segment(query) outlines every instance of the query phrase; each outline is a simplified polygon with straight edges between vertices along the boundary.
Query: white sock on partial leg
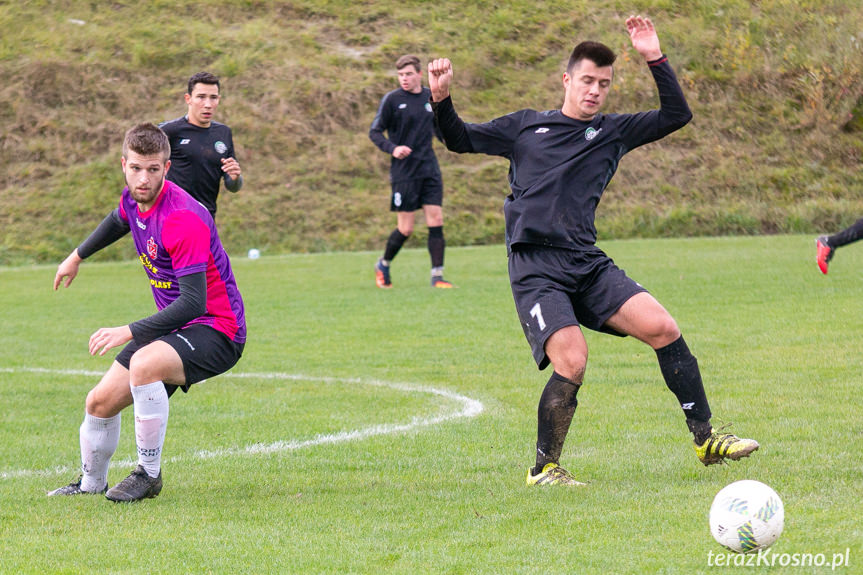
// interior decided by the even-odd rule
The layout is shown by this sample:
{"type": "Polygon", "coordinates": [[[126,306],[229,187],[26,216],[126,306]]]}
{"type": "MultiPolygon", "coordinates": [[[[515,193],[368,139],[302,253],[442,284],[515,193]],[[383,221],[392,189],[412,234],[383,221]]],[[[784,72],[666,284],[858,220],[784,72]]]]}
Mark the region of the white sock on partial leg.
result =
{"type": "Polygon", "coordinates": [[[101,418],[93,416],[85,412],[85,417],[79,431],[82,465],[81,490],[91,492],[100,492],[106,485],[110,460],[116,450],[119,441],[121,418],[120,413],[110,418],[101,418]]]}
{"type": "Polygon", "coordinates": [[[138,456],[138,462],[146,471],[150,477],[158,477],[160,470],[162,448],[164,443],[169,411],[169,398],[162,382],[158,381],[153,383],[140,386],[132,386],[131,390],[134,403],[135,427],[138,456]]]}

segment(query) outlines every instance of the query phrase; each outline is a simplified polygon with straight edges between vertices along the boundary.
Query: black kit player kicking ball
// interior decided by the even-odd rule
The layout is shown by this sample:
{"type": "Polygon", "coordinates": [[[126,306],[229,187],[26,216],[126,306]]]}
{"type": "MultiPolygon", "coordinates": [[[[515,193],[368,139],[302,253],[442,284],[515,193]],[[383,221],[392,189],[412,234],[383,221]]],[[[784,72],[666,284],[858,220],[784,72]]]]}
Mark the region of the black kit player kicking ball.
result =
{"type": "Polygon", "coordinates": [[[463,123],[455,111],[449,94],[454,70],[448,58],[431,61],[428,75],[436,121],[449,150],[461,153],[481,153],[508,158],[511,193],[504,204],[511,287],[520,320],[540,370],[550,364],[555,368],[539,400],[535,466],[527,471],[527,485],[583,485],[558,463],[577,404],[576,395],[583,381],[589,351],[580,326],[617,335],[631,335],[655,350],[665,382],[678,399],[694,438],[697,458],[706,465],[740,459],[758,449],[758,442],[712,428],[710,410],[697,363],[670,314],[644,288],[630,278],[596,245],[595,209],[622,156],[634,148],[660,139],[687,124],[692,115],[671,67],[663,53],[652,21],[634,15],[625,21],[633,48],[645,59],[658,88],[661,109],[634,114],[600,114],[612,84],[615,55],[606,45],[587,41],[575,46],[563,77],[564,103],[560,110],[544,111],[522,110],[482,124],[463,123]]]}

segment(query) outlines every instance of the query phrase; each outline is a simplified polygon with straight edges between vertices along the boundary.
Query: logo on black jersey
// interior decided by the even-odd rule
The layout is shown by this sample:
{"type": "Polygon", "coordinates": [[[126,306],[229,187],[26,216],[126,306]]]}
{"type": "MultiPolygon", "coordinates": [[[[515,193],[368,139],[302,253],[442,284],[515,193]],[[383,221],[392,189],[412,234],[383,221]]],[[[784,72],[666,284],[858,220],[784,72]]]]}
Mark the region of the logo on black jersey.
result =
{"type": "Polygon", "coordinates": [[[215,149],[219,154],[223,154],[227,151],[227,147],[226,144],[221,141],[216,141],[214,145],[215,149]]]}
{"type": "Polygon", "coordinates": [[[433,112],[431,104],[428,102],[425,103],[425,108],[427,112],[433,112]]]}
{"type": "Polygon", "coordinates": [[[546,127],[541,127],[536,130],[535,133],[539,134],[543,134],[549,132],[550,129],[546,127]]]}
{"type": "Polygon", "coordinates": [[[595,129],[591,127],[585,131],[585,138],[588,142],[592,140],[602,131],[602,127],[598,130],[595,129]]]}
{"type": "Polygon", "coordinates": [[[180,140],[179,144],[181,145],[185,145],[189,143],[190,141],[190,139],[186,138],[184,138],[180,140]]]}
{"type": "Polygon", "coordinates": [[[407,104],[405,103],[401,103],[398,107],[398,109],[403,109],[407,108],[407,104]]]}

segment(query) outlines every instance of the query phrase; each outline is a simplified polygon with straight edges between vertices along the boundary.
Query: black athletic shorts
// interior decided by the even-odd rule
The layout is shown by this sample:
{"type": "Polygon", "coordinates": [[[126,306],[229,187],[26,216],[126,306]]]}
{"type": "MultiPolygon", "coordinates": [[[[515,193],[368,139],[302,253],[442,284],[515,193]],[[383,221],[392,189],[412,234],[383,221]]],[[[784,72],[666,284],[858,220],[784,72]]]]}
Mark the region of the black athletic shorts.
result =
{"type": "Polygon", "coordinates": [[[410,212],[415,211],[426,205],[442,206],[443,194],[443,188],[442,179],[438,176],[396,182],[392,183],[392,193],[390,210],[398,212],[410,212]]]}
{"type": "Polygon", "coordinates": [[[630,278],[600,249],[588,252],[525,245],[514,246],[509,258],[509,273],[514,300],[520,321],[539,369],[547,368],[549,360],[545,352],[545,343],[550,336],[561,328],[574,325],[581,325],[593,330],[622,336],[625,335],[603,325],[625,302],[636,294],[647,290],[630,278]]]}
{"type": "MultiPolygon", "coordinates": [[[[194,324],[156,339],[167,343],[177,351],[183,363],[186,382],[181,386],[164,384],[169,397],[180,387],[186,393],[192,384],[197,383],[225,372],[234,366],[242,355],[245,344],[234,342],[221,332],[207,325],[194,324]]],[[[128,370],[132,355],[143,346],[138,344],[133,339],[114,359],[128,370]]]]}

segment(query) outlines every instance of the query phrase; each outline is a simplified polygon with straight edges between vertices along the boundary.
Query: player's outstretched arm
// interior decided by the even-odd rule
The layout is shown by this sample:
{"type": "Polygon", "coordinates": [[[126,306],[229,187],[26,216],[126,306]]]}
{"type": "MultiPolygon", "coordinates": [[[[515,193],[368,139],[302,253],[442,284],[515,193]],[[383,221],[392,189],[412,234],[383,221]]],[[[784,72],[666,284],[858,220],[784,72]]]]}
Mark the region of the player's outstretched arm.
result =
{"type": "Polygon", "coordinates": [[[450,88],[453,76],[453,68],[450,60],[446,58],[441,58],[430,61],[428,67],[428,80],[433,102],[438,102],[442,101],[450,96],[450,88]]]}
{"type": "Polygon", "coordinates": [[[62,282],[63,286],[68,288],[71,283],[77,275],[80,264],[83,260],[78,254],[77,247],[59,266],[53,282],[53,288],[55,292],[62,282]]]}
{"type": "Polygon", "coordinates": [[[630,16],[626,21],[626,25],[632,45],[645,59],[648,63],[662,57],[662,53],[659,40],[658,35],[652,22],[649,18],[644,18],[640,16],[630,16]]]}

